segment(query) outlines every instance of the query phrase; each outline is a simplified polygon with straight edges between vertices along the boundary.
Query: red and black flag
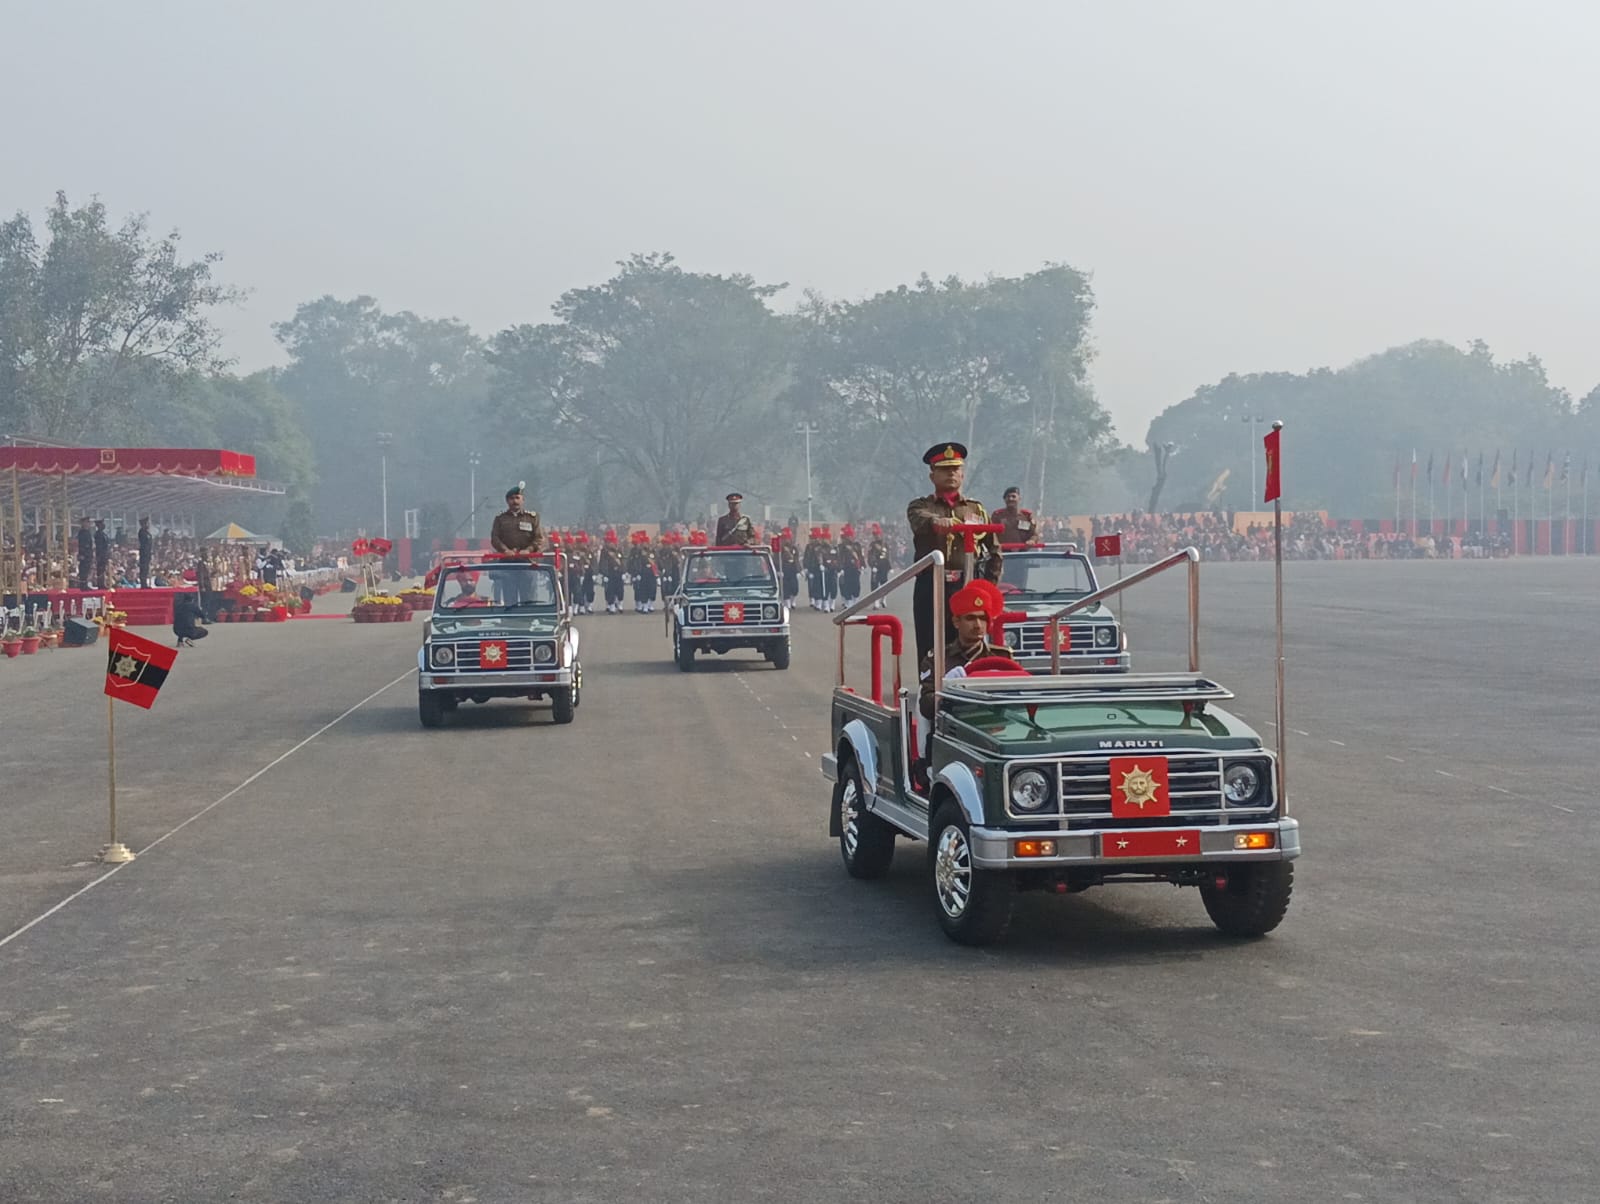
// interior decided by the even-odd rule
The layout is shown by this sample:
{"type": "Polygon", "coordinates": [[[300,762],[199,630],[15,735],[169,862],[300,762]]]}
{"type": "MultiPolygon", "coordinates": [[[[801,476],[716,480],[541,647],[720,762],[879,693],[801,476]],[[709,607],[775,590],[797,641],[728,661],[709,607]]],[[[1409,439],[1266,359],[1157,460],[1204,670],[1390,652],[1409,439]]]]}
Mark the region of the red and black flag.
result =
{"type": "Polygon", "coordinates": [[[1276,501],[1281,495],[1281,475],[1280,454],[1281,430],[1274,429],[1263,438],[1266,461],[1266,477],[1263,502],[1276,501]]]}
{"type": "Polygon", "coordinates": [[[104,692],[109,696],[150,710],[177,656],[176,650],[143,638],[120,628],[110,628],[108,664],[104,692]]]}
{"type": "Polygon", "coordinates": [[[1121,544],[1121,535],[1120,532],[1113,534],[1094,536],[1094,555],[1099,558],[1112,557],[1120,557],[1122,553],[1121,544]]]}

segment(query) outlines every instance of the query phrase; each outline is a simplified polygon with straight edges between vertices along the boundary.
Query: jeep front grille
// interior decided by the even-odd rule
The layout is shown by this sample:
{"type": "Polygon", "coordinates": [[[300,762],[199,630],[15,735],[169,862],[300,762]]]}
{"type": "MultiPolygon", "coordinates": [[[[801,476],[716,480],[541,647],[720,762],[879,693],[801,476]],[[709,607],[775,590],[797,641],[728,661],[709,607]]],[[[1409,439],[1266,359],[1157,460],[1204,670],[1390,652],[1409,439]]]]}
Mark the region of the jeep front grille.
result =
{"type": "MultiPolygon", "coordinates": [[[[1061,630],[1065,633],[1070,633],[1070,647],[1062,649],[1063,655],[1114,654],[1121,651],[1116,642],[1106,647],[1097,647],[1094,643],[1094,628],[1107,624],[1073,623],[1062,623],[1061,630]]],[[[1019,643],[1011,648],[1018,656],[1035,656],[1048,657],[1050,653],[1046,640],[1047,625],[1043,623],[1009,624],[1006,629],[1007,634],[1013,631],[1019,632],[1019,643]]]]}
{"type": "Polygon", "coordinates": [[[522,639],[506,640],[507,656],[506,663],[501,665],[480,664],[480,644],[485,641],[476,639],[449,643],[457,658],[452,666],[434,666],[429,672],[448,672],[452,669],[463,672],[529,672],[533,667],[532,651],[533,641],[522,639]]]}
{"type": "MultiPolygon", "coordinates": [[[[1251,757],[1247,755],[1155,754],[1166,758],[1170,816],[1128,817],[1111,815],[1112,788],[1109,757],[1064,760],[1054,765],[1058,773],[1055,805],[1041,814],[1012,813],[1017,819],[1066,819],[1068,828],[1094,828],[1113,826],[1121,828],[1166,827],[1178,823],[1189,825],[1218,825],[1233,820],[1254,821],[1275,810],[1270,779],[1262,801],[1256,806],[1226,806],[1222,792],[1223,763],[1251,757]]],[[[1135,752],[1117,754],[1136,757],[1135,752]]]]}

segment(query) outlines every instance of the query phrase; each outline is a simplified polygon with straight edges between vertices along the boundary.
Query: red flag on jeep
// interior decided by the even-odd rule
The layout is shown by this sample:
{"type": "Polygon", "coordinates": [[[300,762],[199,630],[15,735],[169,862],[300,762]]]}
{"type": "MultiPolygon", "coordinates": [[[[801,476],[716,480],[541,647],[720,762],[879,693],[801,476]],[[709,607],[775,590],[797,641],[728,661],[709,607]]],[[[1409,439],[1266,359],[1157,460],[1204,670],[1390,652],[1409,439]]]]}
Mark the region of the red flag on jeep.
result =
{"type": "Polygon", "coordinates": [[[1097,536],[1094,539],[1094,552],[1097,558],[1121,556],[1121,536],[1119,532],[1114,534],[1097,536]]]}
{"type": "Polygon", "coordinates": [[[1263,502],[1277,501],[1281,495],[1280,430],[1274,429],[1263,437],[1266,459],[1266,481],[1263,502]]]}
{"type": "Polygon", "coordinates": [[[369,553],[382,557],[386,557],[391,552],[393,545],[391,540],[379,537],[372,537],[367,542],[369,553]]]}
{"type": "Polygon", "coordinates": [[[1110,758],[1110,777],[1111,813],[1114,818],[1161,817],[1171,815],[1167,757],[1159,756],[1117,757],[1110,758]]]}
{"type": "Polygon", "coordinates": [[[177,651],[121,629],[113,627],[108,629],[109,652],[104,691],[108,696],[150,709],[176,658],[177,651]]]}

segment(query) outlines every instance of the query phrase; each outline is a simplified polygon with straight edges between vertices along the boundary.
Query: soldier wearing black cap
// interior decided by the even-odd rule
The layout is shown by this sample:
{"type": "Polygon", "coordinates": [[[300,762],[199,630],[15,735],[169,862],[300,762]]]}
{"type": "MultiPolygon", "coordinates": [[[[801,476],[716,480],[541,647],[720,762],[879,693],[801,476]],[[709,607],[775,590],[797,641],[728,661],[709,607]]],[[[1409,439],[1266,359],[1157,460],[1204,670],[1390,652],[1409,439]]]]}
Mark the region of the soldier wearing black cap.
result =
{"type": "Polygon", "coordinates": [[[494,517],[489,540],[494,550],[503,553],[521,552],[536,553],[542,550],[543,534],[537,513],[523,509],[523,487],[521,482],[506,492],[507,509],[494,517]]]}
{"type": "Polygon", "coordinates": [[[748,546],[756,542],[753,526],[749,517],[741,513],[743,494],[736,492],[727,494],[728,512],[718,518],[714,542],[718,546],[748,546]]]}
{"type": "MultiPolygon", "coordinates": [[[[929,466],[934,493],[913,500],[908,506],[907,516],[913,535],[913,560],[919,560],[937,548],[945,554],[946,601],[965,579],[968,555],[959,529],[962,524],[989,524],[989,517],[981,504],[961,494],[968,449],[954,441],[937,444],[924,453],[923,462],[929,466]]],[[[933,649],[933,580],[930,573],[918,574],[914,587],[913,611],[918,662],[933,649]]],[[[978,560],[977,574],[997,581],[1003,556],[993,533],[984,533],[976,538],[978,560]]],[[[951,619],[946,611],[946,631],[951,629],[951,619]]]]}
{"type": "Polygon", "coordinates": [[[1002,545],[1035,544],[1042,542],[1039,530],[1031,511],[1020,507],[1020,489],[1016,486],[1008,487],[1003,496],[1004,506],[992,516],[994,522],[1002,523],[1005,529],[1001,533],[1000,538],[1002,545]]]}

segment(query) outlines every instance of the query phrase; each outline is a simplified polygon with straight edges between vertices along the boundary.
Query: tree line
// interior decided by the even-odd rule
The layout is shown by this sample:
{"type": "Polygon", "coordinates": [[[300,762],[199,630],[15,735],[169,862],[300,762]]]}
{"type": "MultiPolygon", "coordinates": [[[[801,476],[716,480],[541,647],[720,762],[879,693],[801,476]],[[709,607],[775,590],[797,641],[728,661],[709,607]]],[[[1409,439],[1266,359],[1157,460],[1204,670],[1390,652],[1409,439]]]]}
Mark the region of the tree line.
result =
{"type": "Polygon", "coordinates": [[[1091,382],[1093,293],[1087,274],[1059,262],[1016,277],[921,279],[854,302],[807,293],[783,309],[785,283],[689,271],[664,252],[629,256],[608,280],[569,289],[545,321],[518,324],[485,337],[456,320],[385,311],[373,297],[310,299],[273,328],[288,360],[283,367],[242,374],[221,354],[216,314],[242,293],[215,278],[219,254],[185,259],[177,231],[156,237],[142,214],[116,224],[98,198],[75,207],[58,193],[39,233],[25,212],[0,225],[0,432],[69,442],[219,445],[255,452],[260,475],[288,486],[289,507],[260,517],[295,537],[380,529],[381,473],[387,472],[392,531],[403,509],[420,509],[426,538],[484,530],[506,484],[525,479],[538,506],[560,523],[701,518],[732,487],[779,518],[807,512],[806,429],[811,430],[809,487],[820,519],[895,514],[926,482],[919,451],[938,439],[959,438],[973,449],[973,473],[995,493],[1013,483],[1041,511],[1250,508],[1250,466],[1265,419],[1283,418],[1305,455],[1293,457],[1293,505],[1381,515],[1390,503],[1387,459],[1416,443],[1490,447],[1517,442],[1600,446],[1600,387],[1578,403],[1550,384],[1536,358],[1499,363],[1483,344],[1414,343],[1337,370],[1228,377],[1169,407],[1136,443],[1121,442],[1091,382]]]}

